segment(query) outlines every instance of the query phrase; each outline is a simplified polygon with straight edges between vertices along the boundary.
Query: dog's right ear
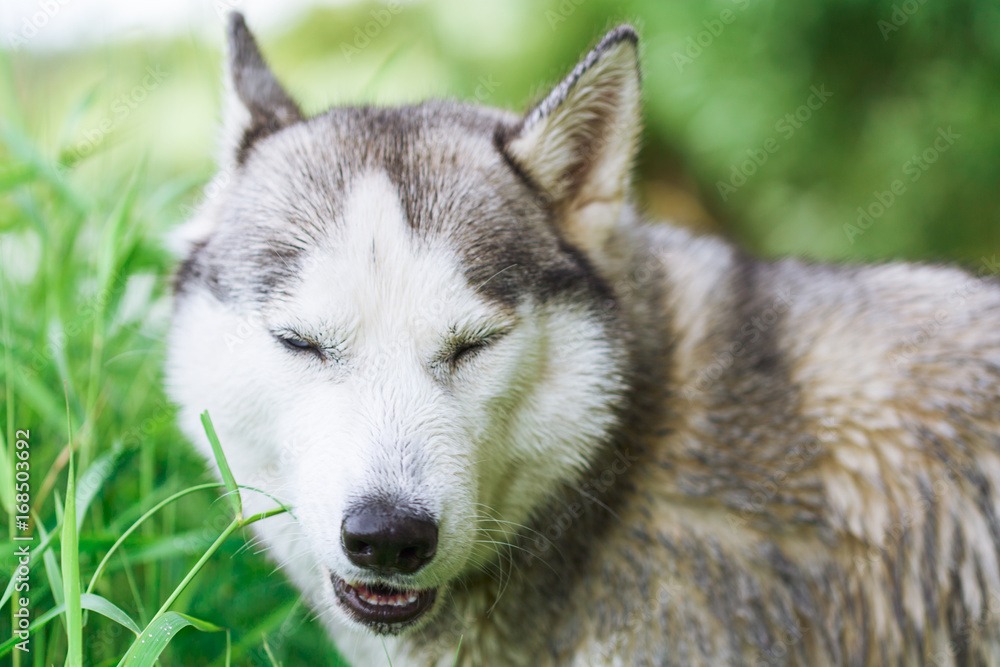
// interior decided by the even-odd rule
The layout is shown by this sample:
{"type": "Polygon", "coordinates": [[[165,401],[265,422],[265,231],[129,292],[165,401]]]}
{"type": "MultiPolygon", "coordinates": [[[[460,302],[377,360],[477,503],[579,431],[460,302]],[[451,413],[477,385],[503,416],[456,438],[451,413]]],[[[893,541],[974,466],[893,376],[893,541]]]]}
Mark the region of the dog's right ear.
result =
{"type": "Polygon", "coordinates": [[[504,152],[537,186],[555,214],[562,232],[568,240],[593,258],[599,257],[618,222],[628,188],[631,164],[635,155],[640,126],[640,79],[637,48],[638,36],[632,26],[622,25],[608,33],[577,65],[570,74],[524,116],[519,126],[497,136],[504,152]]]}
{"type": "Polygon", "coordinates": [[[224,125],[224,158],[231,167],[243,164],[254,144],[261,139],[302,119],[301,111],[277,80],[265,61],[252,34],[249,30],[241,13],[235,11],[230,14],[228,24],[228,70],[224,125]]]}

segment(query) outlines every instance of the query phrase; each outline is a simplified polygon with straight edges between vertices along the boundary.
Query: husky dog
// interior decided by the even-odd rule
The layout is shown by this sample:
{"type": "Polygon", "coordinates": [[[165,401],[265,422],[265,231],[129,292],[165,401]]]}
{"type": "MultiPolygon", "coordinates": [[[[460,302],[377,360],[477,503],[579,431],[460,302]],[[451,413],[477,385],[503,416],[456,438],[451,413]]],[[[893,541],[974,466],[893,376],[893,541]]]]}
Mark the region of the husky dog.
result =
{"type": "Polygon", "coordinates": [[[978,276],[958,269],[917,265],[829,266],[752,259],[724,241],[642,221],[628,201],[629,177],[641,121],[636,31],[626,25],[610,31],[549,94],[523,115],[442,100],[401,107],[342,107],[307,119],[268,69],[240,14],[229,23],[230,77],[223,161],[209,196],[184,231],[189,248],[178,273],[167,373],[185,431],[211,460],[197,415],[209,409],[237,480],[264,492],[243,491],[247,512],[269,509],[277,498],[293,511],[257,524],[258,534],[327,624],[338,647],[357,664],[442,665],[996,665],[1000,660],[1000,295],[996,255],[985,259],[978,276]]]}

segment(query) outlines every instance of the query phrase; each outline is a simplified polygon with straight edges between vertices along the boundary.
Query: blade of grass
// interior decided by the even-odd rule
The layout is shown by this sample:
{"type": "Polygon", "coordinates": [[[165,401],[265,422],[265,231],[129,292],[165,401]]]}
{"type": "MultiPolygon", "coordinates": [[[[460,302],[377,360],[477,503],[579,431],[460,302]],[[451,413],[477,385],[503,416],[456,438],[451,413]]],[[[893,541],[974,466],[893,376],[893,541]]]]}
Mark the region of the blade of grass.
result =
{"type": "Polygon", "coordinates": [[[0,192],[10,191],[21,185],[31,183],[37,178],[37,171],[29,165],[25,164],[8,163],[0,166],[0,192]]]}
{"type": "MultiPolygon", "coordinates": [[[[60,569],[52,550],[46,550],[43,556],[43,561],[47,577],[49,582],[49,586],[56,604],[60,605],[65,602],[64,595],[64,584],[60,569]]],[[[44,542],[49,536],[41,522],[36,522],[36,528],[42,536],[44,542]]]]}
{"type": "Polygon", "coordinates": [[[265,652],[271,667],[282,667],[279,661],[278,662],[271,649],[269,644],[268,644],[266,636],[262,636],[262,641],[265,652]]]}
{"type": "Polygon", "coordinates": [[[153,667],[162,652],[173,637],[183,628],[190,626],[202,631],[211,632],[223,631],[223,629],[211,623],[177,612],[170,612],[154,620],[136,639],[122,660],[118,663],[119,667],[153,667]]]}
{"type": "MultiPolygon", "coordinates": [[[[103,249],[98,254],[97,268],[98,294],[108,295],[112,293],[112,282],[115,278],[115,268],[119,263],[119,257],[123,247],[130,245],[124,241],[122,231],[127,225],[138,191],[138,172],[134,170],[123,196],[119,199],[104,228],[103,249]]],[[[97,299],[93,323],[93,332],[91,346],[85,415],[93,415],[100,391],[105,379],[100,369],[104,354],[105,336],[105,310],[108,298],[97,299]]],[[[97,445],[96,433],[91,432],[83,440],[80,449],[80,458],[84,465],[88,465],[97,445]]]]}
{"type": "Polygon", "coordinates": [[[218,467],[232,504],[237,519],[242,518],[242,505],[237,483],[229,467],[210,417],[207,410],[201,414],[201,419],[207,436],[210,442],[218,467]]]}
{"type": "Polygon", "coordinates": [[[45,157],[44,152],[25,134],[20,133],[5,123],[0,123],[0,140],[9,149],[11,154],[33,169],[38,177],[37,182],[44,182],[48,184],[54,193],[58,194],[61,201],[69,205],[76,211],[85,213],[92,208],[86,196],[75,188],[53,162],[45,157]]]}
{"type": "MultiPolygon", "coordinates": [[[[83,667],[82,616],[80,582],[78,535],[77,525],[74,457],[70,446],[70,455],[61,542],[60,548],[66,610],[66,628],[68,645],[66,663],[68,667],[83,667]]],[[[69,407],[68,389],[64,386],[66,393],[67,427],[69,441],[72,442],[72,434],[69,407]]]]}
{"type": "Polygon", "coordinates": [[[61,496],[58,489],[53,490],[53,502],[56,513],[57,525],[59,525],[61,531],[64,519],[64,508],[61,496]]]}
{"type": "Polygon", "coordinates": [[[78,509],[77,530],[81,530],[88,509],[102,487],[123,465],[127,456],[135,451],[118,444],[110,450],[102,454],[95,459],[77,481],[76,504],[78,509]]]}
{"type": "Polygon", "coordinates": [[[114,621],[127,628],[138,636],[142,631],[139,625],[125,612],[105,598],[98,595],[85,593],[81,595],[81,607],[100,614],[114,621]]]}
{"type": "MultiPolygon", "coordinates": [[[[80,598],[81,608],[93,611],[121,624],[138,635],[142,629],[124,612],[108,601],[100,596],[89,594],[82,594],[80,598]]],[[[58,617],[67,611],[65,604],[60,604],[46,612],[35,620],[27,629],[29,636],[42,628],[53,619],[58,617]]],[[[0,645],[0,657],[9,653],[20,640],[16,635],[0,645]]]]}
{"type": "Polygon", "coordinates": [[[5,395],[7,419],[6,429],[11,442],[11,449],[7,449],[7,438],[0,438],[0,453],[4,460],[3,479],[0,483],[0,502],[8,515],[9,536],[13,537],[15,533],[14,490],[13,485],[14,481],[13,470],[15,465],[14,460],[16,444],[16,435],[14,429],[13,375],[11,371],[12,359],[12,345],[8,315],[9,304],[7,300],[6,281],[6,274],[0,266],[0,328],[3,334],[4,344],[4,365],[5,395]]]}
{"type": "Polygon", "coordinates": [[[6,443],[6,439],[0,430],[0,507],[4,513],[8,514],[11,538],[15,535],[14,527],[14,491],[13,448],[9,452],[6,443]]]}
{"type": "Polygon", "coordinates": [[[165,506],[185,496],[198,491],[211,488],[217,488],[224,485],[217,483],[207,483],[185,489],[174,494],[156,504],[146,512],[138,519],[122,534],[105,555],[96,569],[86,590],[88,593],[92,592],[98,580],[106,567],[109,560],[116,551],[128,537],[148,519],[154,515],[165,506]]]}
{"type": "Polygon", "coordinates": [[[128,586],[133,598],[140,623],[144,627],[148,624],[148,620],[146,610],[146,606],[143,600],[134,575],[133,568],[127,555],[126,551],[123,549],[118,552],[121,563],[122,571],[124,573],[128,586]]]}
{"type": "Polygon", "coordinates": [[[242,522],[238,519],[234,519],[229,525],[195,564],[188,573],[177,586],[174,591],[163,604],[151,623],[155,623],[158,619],[164,615],[176,599],[207,562],[221,546],[229,536],[241,527],[242,522]]]}
{"type": "MultiPolygon", "coordinates": [[[[229,537],[236,531],[260,520],[285,512],[286,508],[282,507],[254,515],[246,519],[236,517],[199,559],[163,604],[141,637],[145,637],[150,628],[154,627],[158,628],[162,627],[162,619],[178,612],[167,612],[169,608],[208,561],[229,537]]],[[[153,664],[140,662],[139,665],[153,664]]],[[[140,642],[138,638],[133,648],[140,642]]],[[[120,664],[125,665],[124,658],[120,664]]]]}
{"type": "MultiPolygon", "coordinates": [[[[11,449],[7,448],[7,438],[0,436],[0,451],[4,464],[2,474],[4,479],[0,483],[0,500],[7,514],[9,531],[8,536],[12,539],[16,534],[14,480],[16,437],[14,426],[13,377],[12,370],[12,347],[8,313],[9,307],[6,288],[6,274],[0,266],[0,325],[2,329],[4,349],[4,386],[7,422],[6,430],[11,442],[11,449]]],[[[12,593],[16,579],[12,575],[4,595],[3,605],[12,593]]],[[[20,596],[11,605],[11,613],[14,614],[20,611],[20,596]]],[[[14,667],[21,667],[21,655],[14,655],[12,663],[14,667]]],[[[8,79],[5,75],[2,82],[7,83],[8,79]]],[[[20,639],[15,634],[11,640],[20,639]]],[[[4,74],[8,70],[4,67],[4,74]]]]}

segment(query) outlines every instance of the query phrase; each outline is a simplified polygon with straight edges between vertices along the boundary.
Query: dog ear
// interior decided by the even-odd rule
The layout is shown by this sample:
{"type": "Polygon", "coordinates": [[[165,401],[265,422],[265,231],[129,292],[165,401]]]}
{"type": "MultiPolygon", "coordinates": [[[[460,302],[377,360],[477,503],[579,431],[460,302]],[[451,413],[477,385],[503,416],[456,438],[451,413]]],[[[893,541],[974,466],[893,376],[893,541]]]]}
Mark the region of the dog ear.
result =
{"type": "Polygon", "coordinates": [[[302,119],[302,112],[279,83],[264,60],[255,39],[249,30],[241,13],[233,11],[229,16],[228,29],[228,44],[229,56],[224,125],[224,146],[228,159],[239,165],[243,163],[255,142],[302,119]]]}
{"type": "Polygon", "coordinates": [[[526,114],[519,126],[514,128],[503,141],[506,154],[543,192],[544,199],[550,203],[568,239],[586,252],[599,252],[617,223],[628,187],[631,165],[635,155],[640,127],[640,79],[637,48],[638,35],[632,26],[623,25],[609,32],[546,97],[526,114]]]}

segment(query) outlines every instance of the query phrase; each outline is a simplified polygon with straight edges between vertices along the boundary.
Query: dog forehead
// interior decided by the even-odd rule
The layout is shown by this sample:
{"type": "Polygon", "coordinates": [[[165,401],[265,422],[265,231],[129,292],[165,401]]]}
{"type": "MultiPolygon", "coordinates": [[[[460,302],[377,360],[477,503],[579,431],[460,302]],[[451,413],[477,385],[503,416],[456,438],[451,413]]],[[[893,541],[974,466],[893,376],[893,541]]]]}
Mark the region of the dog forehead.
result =
{"type": "Polygon", "coordinates": [[[421,248],[451,248],[467,281],[484,287],[484,295],[509,307],[526,291],[516,278],[557,252],[555,236],[544,222],[545,213],[537,204],[533,190],[506,162],[494,144],[493,131],[498,119],[471,115],[449,107],[404,109],[338,109],[278,135],[248,164],[251,182],[267,184],[253,193],[259,205],[287,221],[286,232],[309,240],[305,250],[313,255],[312,245],[321,239],[352,251],[374,219],[394,221],[382,233],[382,253],[394,252],[393,241],[405,238],[397,222],[401,217],[410,236],[426,243],[421,248]],[[391,201],[391,212],[382,208],[391,201]]]}
{"type": "Polygon", "coordinates": [[[303,267],[300,285],[295,298],[299,305],[326,312],[321,316],[348,319],[359,328],[382,328],[389,331],[430,329],[439,334],[441,328],[489,317],[494,310],[469,282],[461,266],[461,258],[443,236],[418,234],[407,218],[398,187],[384,170],[370,170],[357,175],[347,184],[338,214],[338,223],[327,240],[318,247],[303,267]]]}
{"type": "Polygon", "coordinates": [[[386,108],[338,108],[265,138],[248,160],[242,178],[245,192],[260,206],[302,228],[324,227],[340,216],[330,215],[340,207],[353,182],[361,175],[381,169],[397,187],[397,195],[409,224],[424,233],[449,233],[483,217],[490,219],[502,212],[505,198],[521,198],[526,194],[524,181],[512,170],[494,144],[499,118],[486,113],[489,109],[470,109],[458,106],[427,103],[416,107],[386,108]],[[450,204],[461,204],[465,211],[452,210],[450,204]]]}
{"type": "MultiPolygon", "coordinates": [[[[288,298],[300,287],[303,265],[328,253],[330,244],[354,245],[366,223],[364,210],[381,211],[378,198],[368,197],[350,204],[355,213],[345,215],[349,197],[374,189],[394,201],[392,220],[403,219],[412,236],[427,243],[422,249],[451,249],[468,286],[501,308],[513,310],[527,297],[543,301],[582,289],[600,298],[604,292],[583,257],[560,240],[536,191],[497,148],[495,131],[507,121],[500,116],[439,104],[397,109],[341,108],[292,126],[260,141],[220,202],[223,222],[206,247],[192,255],[181,274],[184,280],[200,280],[221,300],[267,303],[288,298]],[[371,173],[380,173],[378,185],[361,186],[371,173]]],[[[404,238],[397,224],[385,239],[404,238]]],[[[393,252],[393,243],[382,243],[382,253],[393,252]]]]}

